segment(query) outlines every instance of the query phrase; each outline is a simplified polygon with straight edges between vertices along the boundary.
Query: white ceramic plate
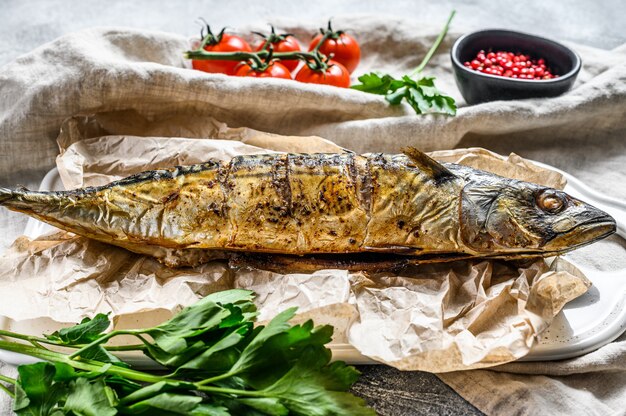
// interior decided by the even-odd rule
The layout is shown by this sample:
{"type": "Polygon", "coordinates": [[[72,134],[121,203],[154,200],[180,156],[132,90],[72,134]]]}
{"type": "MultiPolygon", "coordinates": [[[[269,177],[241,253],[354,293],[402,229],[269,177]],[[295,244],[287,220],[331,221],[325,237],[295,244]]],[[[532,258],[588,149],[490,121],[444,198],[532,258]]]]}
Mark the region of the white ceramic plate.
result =
{"type": "MultiPolygon", "coordinates": [[[[609,272],[600,271],[575,264],[593,283],[592,288],[584,295],[567,304],[528,355],[521,360],[528,361],[540,361],[562,359],[578,356],[594,350],[616,339],[626,328],[626,269],[609,272]]],[[[590,203],[612,215],[617,221],[618,233],[622,238],[626,238],[626,203],[603,195],[593,190],[571,175],[539,162],[534,162],[540,166],[554,170],[564,175],[568,182],[565,191],[571,195],[590,203]]],[[[372,364],[377,363],[361,354],[349,344],[331,344],[333,359],[346,361],[352,364],[372,364]]],[[[25,230],[25,235],[33,238],[53,230],[51,226],[30,218],[25,230]]],[[[63,186],[57,170],[53,169],[45,177],[40,187],[41,190],[62,190],[63,186]]],[[[118,355],[124,360],[143,368],[154,367],[154,362],[137,353],[124,353],[118,355]]],[[[32,362],[32,358],[0,350],[0,360],[16,365],[32,362]]],[[[35,328],[27,326],[12,329],[35,334],[50,332],[50,328],[35,328]]],[[[8,322],[0,317],[0,327],[8,329],[8,322]]]]}

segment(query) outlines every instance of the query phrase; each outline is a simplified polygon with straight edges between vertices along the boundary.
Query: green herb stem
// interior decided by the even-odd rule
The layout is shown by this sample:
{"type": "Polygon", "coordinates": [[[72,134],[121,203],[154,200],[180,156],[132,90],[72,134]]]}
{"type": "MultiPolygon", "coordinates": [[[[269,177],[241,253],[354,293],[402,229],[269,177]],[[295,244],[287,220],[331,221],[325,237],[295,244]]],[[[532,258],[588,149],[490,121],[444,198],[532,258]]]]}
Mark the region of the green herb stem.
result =
{"type": "Polygon", "coordinates": [[[0,330],[0,336],[8,337],[27,341],[31,343],[35,342],[38,343],[43,343],[53,345],[61,345],[63,344],[53,341],[49,340],[45,338],[27,335],[17,333],[5,330],[0,330]]]}
{"type": "Polygon", "coordinates": [[[268,395],[261,391],[255,391],[243,390],[228,388],[199,385],[195,383],[197,390],[207,393],[229,394],[242,396],[257,397],[264,397],[268,395]]]}
{"type": "MultiPolygon", "coordinates": [[[[51,362],[62,362],[80,370],[97,372],[102,370],[106,365],[105,363],[91,360],[78,360],[70,359],[67,355],[53,351],[36,348],[26,344],[0,340],[0,349],[20,353],[51,362]]],[[[156,383],[165,380],[166,378],[152,375],[138,371],[117,366],[113,366],[109,365],[104,372],[108,374],[121,376],[131,380],[149,383],[156,383]]],[[[264,396],[263,392],[234,389],[210,386],[206,386],[208,380],[204,380],[200,383],[193,383],[197,390],[208,392],[239,395],[246,396],[264,396]]],[[[16,384],[16,380],[5,376],[0,375],[0,381],[4,381],[12,384],[16,384]]],[[[232,376],[233,375],[227,373],[222,377],[216,377],[215,380],[232,376]]],[[[172,379],[166,379],[170,382],[181,382],[183,381],[172,379]]]]}
{"type": "MultiPolygon", "coordinates": [[[[53,345],[65,348],[79,349],[87,346],[85,344],[67,345],[62,342],[55,341],[44,338],[33,336],[16,333],[4,330],[0,330],[0,336],[8,337],[27,341],[40,348],[45,348],[41,344],[53,345]]],[[[145,345],[145,339],[143,344],[137,344],[117,346],[104,346],[109,351],[143,351],[146,349],[145,345]]]]}
{"type": "Polygon", "coordinates": [[[104,346],[105,349],[109,351],[142,351],[146,350],[146,349],[145,345],[141,344],[131,344],[133,345],[112,346],[104,346]]]}
{"type": "Polygon", "coordinates": [[[228,372],[217,376],[202,380],[196,383],[199,386],[201,386],[213,383],[236,375],[238,373],[232,373],[228,372]]]}
{"type": "MultiPolygon", "coordinates": [[[[8,383],[14,386],[17,384],[17,380],[14,379],[10,377],[0,374],[0,381],[8,383]]],[[[0,388],[12,398],[15,398],[15,394],[7,387],[1,383],[0,384],[0,388]]]]}
{"type": "Polygon", "coordinates": [[[67,356],[61,353],[56,352],[49,350],[45,350],[22,343],[0,340],[0,349],[28,355],[37,358],[48,361],[57,360],[61,360],[65,362],[67,356]]]}
{"type": "Polygon", "coordinates": [[[15,394],[8,388],[2,384],[0,382],[0,389],[2,390],[12,398],[14,399],[15,398],[15,394]]]}
{"type": "Polygon", "coordinates": [[[420,73],[426,66],[440,45],[442,41],[446,35],[448,31],[449,26],[456,12],[457,11],[453,10],[450,15],[444,27],[432,46],[425,56],[422,61],[415,69],[410,75],[410,77],[413,77],[420,73]]]}
{"type": "Polygon", "coordinates": [[[116,336],[121,335],[139,335],[141,331],[131,330],[115,330],[100,337],[89,344],[84,346],[70,354],[68,358],[73,359],[88,349],[103,343],[116,336]]]}
{"type": "Polygon", "coordinates": [[[417,114],[436,114],[455,115],[457,110],[456,104],[453,98],[444,94],[437,89],[434,83],[434,77],[422,76],[421,71],[425,68],[446,35],[450,24],[456,12],[452,11],[444,27],[433,45],[424,57],[422,61],[411,74],[396,78],[389,74],[383,74],[376,72],[367,73],[358,77],[359,83],[350,87],[354,89],[372,94],[384,95],[390,105],[399,105],[404,102],[410,105],[417,114]]]}
{"type": "Polygon", "coordinates": [[[2,381],[15,385],[17,382],[18,381],[10,377],[0,374],[0,381],[2,381]]]}
{"type": "MultiPolygon", "coordinates": [[[[20,343],[0,340],[0,349],[20,353],[51,362],[62,362],[80,370],[99,372],[108,364],[102,362],[91,360],[81,360],[71,359],[68,355],[50,350],[45,350],[20,343]]],[[[110,365],[105,371],[105,373],[125,377],[132,380],[150,383],[155,383],[164,380],[164,377],[155,376],[138,371],[114,365],[110,365]]]]}

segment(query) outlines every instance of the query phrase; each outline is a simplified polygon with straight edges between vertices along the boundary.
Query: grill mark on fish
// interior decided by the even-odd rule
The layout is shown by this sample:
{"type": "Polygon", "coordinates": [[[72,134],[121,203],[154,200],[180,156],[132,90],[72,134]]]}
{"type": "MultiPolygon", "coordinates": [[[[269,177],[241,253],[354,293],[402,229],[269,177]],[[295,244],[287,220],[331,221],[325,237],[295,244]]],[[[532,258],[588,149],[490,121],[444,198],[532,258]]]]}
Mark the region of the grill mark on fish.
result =
{"type": "Polygon", "coordinates": [[[230,216],[228,203],[229,199],[230,188],[228,184],[230,173],[237,158],[233,158],[228,164],[220,163],[218,169],[218,181],[222,195],[222,202],[220,207],[221,217],[227,219],[231,229],[231,233],[227,243],[228,245],[232,245],[233,242],[237,233],[237,228],[230,216]]]}
{"type": "Polygon", "coordinates": [[[174,201],[179,198],[180,194],[179,195],[179,191],[174,191],[165,197],[162,202],[165,205],[170,203],[174,201]]]}
{"type": "Polygon", "coordinates": [[[292,156],[288,153],[285,158],[285,179],[284,190],[286,198],[286,203],[285,205],[287,209],[287,215],[292,219],[294,218],[293,214],[294,210],[293,203],[293,197],[291,187],[292,164],[291,160],[292,156]]]}
{"type": "Polygon", "coordinates": [[[272,183],[276,190],[278,197],[281,199],[280,206],[273,207],[278,214],[282,216],[287,216],[291,217],[292,208],[291,189],[289,179],[289,154],[285,154],[274,160],[272,172],[272,183]]]}
{"type": "Polygon", "coordinates": [[[358,176],[355,157],[356,158],[355,154],[350,154],[346,157],[348,158],[347,163],[347,167],[348,177],[350,181],[354,191],[355,195],[358,195],[358,176]]]}
{"type": "Polygon", "coordinates": [[[365,243],[368,238],[370,227],[370,223],[372,219],[372,200],[373,186],[370,157],[363,157],[359,160],[362,162],[356,166],[359,180],[358,182],[358,193],[357,193],[361,207],[364,210],[366,217],[365,231],[363,240],[359,242],[359,248],[363,248],[365,243]]]}

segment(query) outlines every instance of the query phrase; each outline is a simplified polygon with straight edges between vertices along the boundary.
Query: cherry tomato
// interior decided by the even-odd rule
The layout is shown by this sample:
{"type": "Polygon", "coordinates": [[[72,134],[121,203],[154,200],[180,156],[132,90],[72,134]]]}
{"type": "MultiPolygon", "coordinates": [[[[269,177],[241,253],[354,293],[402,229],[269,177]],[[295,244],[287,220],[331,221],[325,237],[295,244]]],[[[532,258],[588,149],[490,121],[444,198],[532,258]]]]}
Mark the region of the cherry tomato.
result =
{"type": "MultiPolygon", "coordinates": [[[[289,52],[297,52],[301,51],[301,47],[299,43],[296,38],[291,35],[276,35],[272,36],[270,35],[269,39],[271,43],[274,53],[289,52]]],[[[299,63],[299,60],[281,60],[281,64],[285,66],[290,72],[296,69],[299,63]]],[[[268,41],[266,40],[257,45],[256,51],[260,51],[264,49],[264,46],[267,47],[266,42],[268,41]]]]}
{"type": "Polygon", "coordinates": [[[262,71],[258,71],[252,68],[249,64],[241,63],[237,68],[235,74],[237,76],[257,77],[264,78],[276,78],[291,79],[291,72],[282,63],[276,62],[272,62],[266,69],[262,71]]]}
{"type": "MultiPolygon", "coordinates": [[[[215,42],[207,44],[204,48],[206,51],[215,52],[234,52],[238,51],[251,52],[251,48],[247,42],[239,36],[224,33],[214,38],[215,42]]],[[[199,70],[210,73],[221,73],[229,75],[234,75],[235,68],[240,62],[229,60],[192,60],[192,67],[199,70]]]]}
{"type": "MultiPolygon", "coordinates": [[[[356,69],[360,61],[360,48],[356,40],[352,37],[342,32],[334,32],[334,35],[326,39],[319,50],[324,55],[329,56],[333,53],[332,60],[333,60],[341,64],[351,73],[356,69]]],[[[324,35],[319,34],[310,42],[309,51],[313,51],[324,35]]]]}
{"type": "Polygon", "coordinates": [[[350,86],[350,76],[348,70],[341,64],[332,60],[327,63],[328,67],[325,71],[321,70],[314,70],[305,65],[297,72],[295,79],[298,81],[306,83],[321,84],[330,85],[347,88],[350,86]]]}

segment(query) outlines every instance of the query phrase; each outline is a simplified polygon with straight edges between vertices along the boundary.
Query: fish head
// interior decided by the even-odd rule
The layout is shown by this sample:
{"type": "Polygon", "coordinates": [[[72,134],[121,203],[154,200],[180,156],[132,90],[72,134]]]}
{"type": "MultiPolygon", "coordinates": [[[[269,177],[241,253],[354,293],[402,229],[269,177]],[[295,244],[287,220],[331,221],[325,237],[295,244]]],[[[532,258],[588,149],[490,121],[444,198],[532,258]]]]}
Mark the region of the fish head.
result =
{"type": "Polygon", "coordinates": [[[615,232],[616,228],[615,220],[605,212],[569,195],[562,191],[532,183],[508,179],[489,174],[466,183],[462,191],[460,215],[462,241],[471,249],[479,253],[492,253],[497,256],[516,253],[520,255],[541,255],[558,254],[594,242],[615,232]]]}

